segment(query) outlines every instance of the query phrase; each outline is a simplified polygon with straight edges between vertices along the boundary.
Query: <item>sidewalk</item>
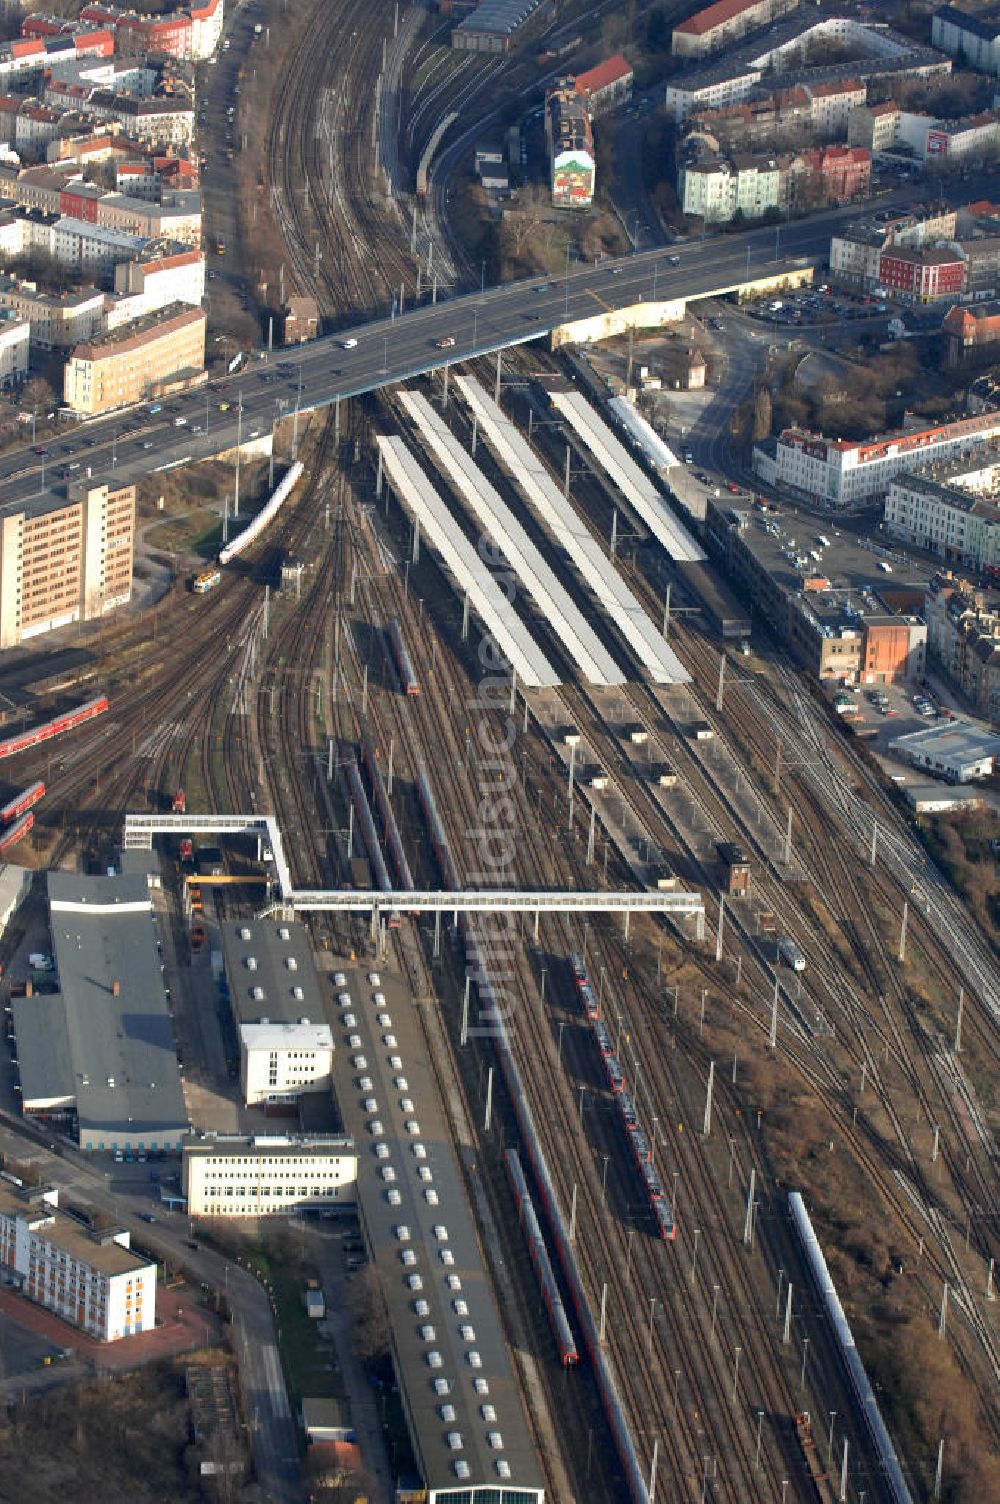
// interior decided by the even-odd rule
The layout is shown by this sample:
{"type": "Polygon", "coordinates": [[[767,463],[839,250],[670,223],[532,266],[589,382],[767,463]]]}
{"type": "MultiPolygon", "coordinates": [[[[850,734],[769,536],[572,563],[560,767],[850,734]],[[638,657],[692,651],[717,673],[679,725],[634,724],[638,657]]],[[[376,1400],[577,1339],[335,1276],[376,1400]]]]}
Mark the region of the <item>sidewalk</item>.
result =
{"type": "Polygon", "coordinates": [[[214,1316],[195,1305],[191,1299],[157,1286],[157,1325],[153,1331],[107,1343],[100,1343],[10,1288],[0,1288],[0,1309],[11,1319],[54,1346],[70,1349],[78,1356],[107,1371],[123,1371],[139,1367],[150,1361],[214,1344],[219,1338],[219,1322],[214,1316]]]}

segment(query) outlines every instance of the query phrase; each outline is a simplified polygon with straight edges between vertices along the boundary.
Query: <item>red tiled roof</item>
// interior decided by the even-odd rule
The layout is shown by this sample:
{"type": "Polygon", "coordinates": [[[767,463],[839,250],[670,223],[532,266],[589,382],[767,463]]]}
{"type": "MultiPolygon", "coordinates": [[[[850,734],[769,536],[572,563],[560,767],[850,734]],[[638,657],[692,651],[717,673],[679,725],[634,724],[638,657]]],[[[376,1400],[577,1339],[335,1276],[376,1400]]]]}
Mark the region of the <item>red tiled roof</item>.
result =
{"type": "Polygon", "coordinates": [[[620,55],[615,55],[576,77],[575,83],[578,92],[584,96],[598,91],[620,80],[632,75],[633,69],[626,59],[620,55]]]}
{"type": "Polygon", "coordinates": [[[761,0],[716,0],[716,3],[697,13],[675,27],[674,31],[687,35],[704,35],[719,26],[761,3],[761,0]]]}
{"type": "Polygon", "coordinates": [[[821,84],[809,85],[809,92],[814,99],[862,91],[864,87],[859,80],[844,80],[844,81],[821,84]]]}

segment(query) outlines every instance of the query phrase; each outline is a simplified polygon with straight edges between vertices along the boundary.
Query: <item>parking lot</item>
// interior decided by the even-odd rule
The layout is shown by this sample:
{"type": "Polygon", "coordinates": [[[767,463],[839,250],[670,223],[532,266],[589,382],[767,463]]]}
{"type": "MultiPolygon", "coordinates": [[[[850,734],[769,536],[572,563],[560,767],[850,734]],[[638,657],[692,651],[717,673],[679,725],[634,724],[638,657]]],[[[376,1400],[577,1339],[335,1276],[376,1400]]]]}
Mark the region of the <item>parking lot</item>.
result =
{"type": "Polygon", "coordinates": [[[834,708],[844,715],[857,735],[865,737],[877,752],[884,752],[889,741],[905,733],[952,718],[952,712],[945,707],[939,707],[931,694],[913,685],[856,686],[835,690],[832,697],[834,708]]]}
{"type": "Polygon", "coordinates": [[[786,327],[832,323],[841,323],[847,320],[882,318],[890,314],[889,306],[883,298],[873,295],[856,295],[832,289],[827,283],[813,288],[804,288],[783,293],[778,297],[757,303],[744,311],[769,324],[786,327]]]}

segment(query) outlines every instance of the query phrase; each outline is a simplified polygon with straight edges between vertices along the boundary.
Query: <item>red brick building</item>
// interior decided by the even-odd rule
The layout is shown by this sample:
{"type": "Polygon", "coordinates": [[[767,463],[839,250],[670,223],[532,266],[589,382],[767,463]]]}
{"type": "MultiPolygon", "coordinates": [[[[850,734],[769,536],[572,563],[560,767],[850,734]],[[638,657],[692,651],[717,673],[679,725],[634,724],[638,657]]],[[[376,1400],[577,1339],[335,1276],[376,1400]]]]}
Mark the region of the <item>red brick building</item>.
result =
{"type": "Polygon", "coordinates": [[[943,297],[959,295],[964,289],[965,261],[959,252],[951,248],[915,248],[893,247],[882,252],[879,262],[879,279],[881,287],[887,294],[915,302],[927,303],[943,297]]]}
{"type": "Polygon", "coordinates": [[[1000,342],[1000,302],[992,301],[972,308],[956,306],[948,310],[942,325],[947,344],[947,360],[949,365],[958,366],[977,351],[986,350],[1000,342]]]}
{"type": "Polygon", "coordinates": [[[816,154],[820,159],[818,166],[824,197],[829,200],[845,202],[869,193],[871,180],[871,155],[864,147],[829,146],[816,154]]]}

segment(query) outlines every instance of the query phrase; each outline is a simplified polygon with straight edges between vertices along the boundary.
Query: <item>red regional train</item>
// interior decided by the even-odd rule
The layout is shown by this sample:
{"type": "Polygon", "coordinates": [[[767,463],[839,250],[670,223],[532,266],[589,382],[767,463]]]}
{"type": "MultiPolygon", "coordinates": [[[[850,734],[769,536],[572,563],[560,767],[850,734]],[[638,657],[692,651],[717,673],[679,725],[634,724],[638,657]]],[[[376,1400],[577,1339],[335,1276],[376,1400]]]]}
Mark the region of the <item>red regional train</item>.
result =
{"type": "Polygon", "coordinates": [[[67,732],[108,711],[109,704],[106,696],[101,696],[72,711],[66,712],[47,722],[0,741],[0,759],[10,756],[67,732]]]}

